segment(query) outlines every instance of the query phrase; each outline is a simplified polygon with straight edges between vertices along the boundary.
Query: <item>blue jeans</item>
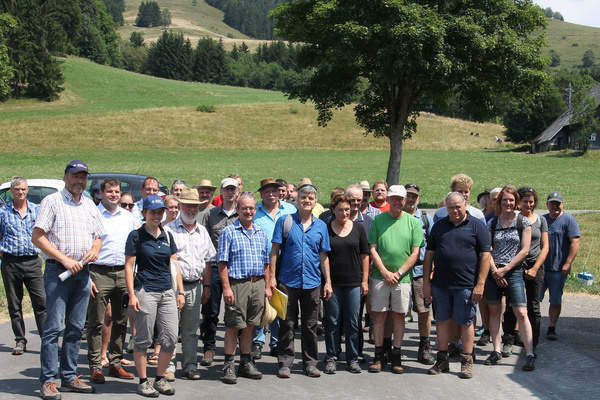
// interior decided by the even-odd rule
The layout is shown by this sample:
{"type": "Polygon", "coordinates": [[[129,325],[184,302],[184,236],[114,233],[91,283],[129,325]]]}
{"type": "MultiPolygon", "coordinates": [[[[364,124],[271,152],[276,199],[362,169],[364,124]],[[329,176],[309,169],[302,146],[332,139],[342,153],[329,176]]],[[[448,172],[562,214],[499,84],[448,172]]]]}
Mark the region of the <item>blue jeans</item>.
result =
{"type": "Polygon", "coordinates": [[[222,295],[222,284],[219,276],[218,265],[214,264],[211,268],[211,277],[210,288],[211,294],[210,298],[206,304],[202,305],[202,312],[203,318],[202,325],[204,334],[203,339],[203,345],[204,351],[216,349],[216,335],[222,295]]]}
{"type": "Polygon", "coordinates": [[[340,325],[341,327],[340,315],[343,315],[345,332],[346,356],[347,363],[358,360],[358,346],[360,319],[360,308],[361,296],[360,287],[333,286],[333,293],[331,297],[328,301],[324,301],[324,317],[325,339],[327,355],[327,359],[332,358],[337,359],[340,339],[340,325]]]}
{"type": "Polygon", "coordinates": [[[60,372],[60,377],[63,382],[71,381],[77,377],[77,360],[79,355],[81,339],[86,317],[91,288],[89,274],[89,269],[86,265],[83,270],[61,282],[58,275],[66,270],[63,266],[55,262],[47,261],[44,276],[44,282],[47,310],[41,344],[40,357],[41,369],[40,382],[54,382],[56,375],[60,372]],[[60,361],[60,371],[58,367],[58,339],[65,324],[60,361]]]}
{"type": "Polygon", "coordinates": [[[485,285],[485,293],[488,304],[500,304],[503,295],[506,295],[506,305],[512,307],[526,307],[527,303],[522,268],[518,267],[508,272],[505,276],[508,286],[506,287],[500,287],[493,278],[491,271],[488,276],[485,285]]]}
{"type": "MultiPolygon", "coordinates": [[[[274,321],[269,325],[270,329],[270,341],[269,346],[271,349],[277,347],[278,336],[279,332],[279,326],[280,320],[277,316],[274,321]]],[[[266,342],[265,327],[261,328],[255,326],[253,334],[253,344],[258,344],[262,347],[266,342]]]]}

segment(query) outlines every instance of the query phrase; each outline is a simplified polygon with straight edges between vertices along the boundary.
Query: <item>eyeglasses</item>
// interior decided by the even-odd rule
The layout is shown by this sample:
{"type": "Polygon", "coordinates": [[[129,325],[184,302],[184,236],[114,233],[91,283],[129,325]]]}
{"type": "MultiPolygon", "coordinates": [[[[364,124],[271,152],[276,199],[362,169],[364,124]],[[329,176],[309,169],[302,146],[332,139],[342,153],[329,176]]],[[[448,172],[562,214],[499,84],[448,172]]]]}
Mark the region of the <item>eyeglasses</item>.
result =
{"type": "Polygon", "coordinates": [[[417,190],[418,191],[420,191],[419,186],[415,184],[408,184],[404,185],[406,190],[407,189],[413,188],[417,190]]]}
{"type": "Polygon", "coordinates": [[[362,198],[351,198],[350,201],[351,204],[357,204],[362,203],[362,198]]]}
{"type": "Polygon", "coordinates": [[[121,207],[126,209],[128,208],[132,209],[135,205],[135,203],[125,203],[124,202],[120,203],[120,205],[121,207]]]}

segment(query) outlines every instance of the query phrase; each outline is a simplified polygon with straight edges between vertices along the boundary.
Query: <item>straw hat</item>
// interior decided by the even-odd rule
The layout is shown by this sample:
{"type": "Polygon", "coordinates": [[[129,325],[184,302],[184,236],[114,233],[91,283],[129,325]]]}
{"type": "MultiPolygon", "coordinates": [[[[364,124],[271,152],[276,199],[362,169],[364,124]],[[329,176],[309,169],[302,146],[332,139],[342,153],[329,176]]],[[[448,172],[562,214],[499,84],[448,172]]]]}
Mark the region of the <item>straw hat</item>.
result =
{"type": "Polygon", "coordinates": [[[259,328],[261,328],[274,321],[277,316],[277,311],[271,306],[269,301],[267,297],[265,297],[265,306],[262,318],[260,323],[259,328]]]}

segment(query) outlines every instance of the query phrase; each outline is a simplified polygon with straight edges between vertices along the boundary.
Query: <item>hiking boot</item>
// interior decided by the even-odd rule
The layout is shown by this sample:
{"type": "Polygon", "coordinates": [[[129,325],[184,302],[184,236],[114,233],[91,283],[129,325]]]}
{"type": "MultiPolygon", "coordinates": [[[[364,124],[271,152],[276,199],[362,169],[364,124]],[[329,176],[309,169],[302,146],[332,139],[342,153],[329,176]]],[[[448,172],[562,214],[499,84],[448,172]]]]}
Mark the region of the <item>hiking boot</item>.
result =
{"type": "Polygon", "coordinates": [[[273,357],[277,357],[278,356],[278,352],[277,347],[272,347],[270,350],[269,355],[273,357]]]}
{"type": "Polygon", "coordinates": [[[16,342],[15,346],[12,352],[12,355],[21,355],[25,353],[26,351],[26,343],[23,341],[20,341],[16,342]]]}
{"type": "Polygon", "coordinates": [[[496,351],[492,351],[488,357],[484,362],[484,365],[494,365],[498,364],[501,360],[502,359],[502,355],[500,352],[496,351]]]}
{"type": "Polygon", "coordinates": [[[67,382],[62,381],[60,388],[61,392],[66,392],[89,393],[95,393],[95,388],[80,380],[79,376],[67,382]]]}
{"type": "Polygon", "coordinates": [[[490,343],[491,343],[491,339],[489,330],[484,330],[479,339],[476,343],[479,346],[485,346],[490,343]]]}
{"type": "Polygon", "coordinates": [[[235,367],[233,362],[228,362],[224,364],[223,373],[223,377],[222,381],[227,384],[236,384],[237,382],[237,377],[235,371],[235,367]]]}
{"type": "Polygon", "coordinates": [[[41,396],[43,400],[61,400],[61,395],[58,391],[57,389],[56,382],[52,381],[54,382],[47,382],[42,385],[40,392],[41,396]]]}
{"type": "Polygon", "coordinates": [[[385,356],[382,348],[378,348],[375,352],[375,355],[373,364],[369,367],[368,371],[370,372],[377,373],[382,371],[385,366],[385,356]]]}
{"type": "Polygon", "coordinates": [[[357,374],[362,372],[358,362],[356,361],[351,361],[349,365],[347,367],[347,371],[357,374]]]}
{"type": "Polygon", "coordinates": [[[444,372],[449,372],[449,356],[447,351],[438,351],[437,355],[437,359],[433,367],[428,370],[428,374],[433,375],[438,375],[444,372]]]}
{"type": "Polygon", "coordinates": [[[253,362],[241,362],[238,371],[238,376],[256,380],[258,380],[262,379],[263,374],[259,371],[258,370],[253,362]]]}
{"type": "Polygon", "coordinates": [[[253,360],[257,360],[262,358],[262,347],[260,344],[256,343],[255,343],[252,345],[251,356],[253,360]]]}
{"type": "Polygon", "coordinates": [[[92,366],[91,371],[90,381],[97,384],[101,384],[105,383],[105,378],[102,372],[102,369],[97,367],[93,367],[92,366]]]}
{"type": "Polygon", "coordinates": [[[174,371],[171,371],[167,370],[165,374],[164,379],[168,381],[169,382],[174,382],[176,379],[174,371]]]}
{"type": "Polygon", "coordinates": [[[157,381],[155,381],[153,386],[158,392],[159,393],[165,395],[173,395],[175,394],[175,390],[166,379],[162,379],[157,381]]]}
{"type": "Polygon", "coordinates": [[[206,350],[203,357],[200,362],[200,365],[203,366],[211,366],[214,360],[215,352],[215,350],[206,350]]]}
{"type": "Polygon", "coordinates": [[[557,340],[557,336],[556,331],[550,331],[550,329],[547,333],[547,340],[551,341],[555,341],[557,340]]]}
{"type": "Polygon", "coordinates": [[[531,371],[535,370],[535,356],[533,355],[528,355],[527,354],[525,363],[522,368],[525,371],[531,371]]]}
{"type": "Polygon", "coordinates": [[[502,349],[501,353],[502,357],[506,358],[513,354],[513,345],[509,343],[504,343],[502,349]]]}
{"type": "Polygon", "coordinates": [[[336,372],[337,364],[335,359],[331,358],[330,358],[326,360],[326,365],[324,371],[324,373],[329,374],[335,374],[336,372]]]}
{"type": "Polygon", "coordinates": [[[418,362],[419,362],[426,365],[431,365],[435,364],[435,359],[432,354],[429,341],[425,342],[423,342],[419,344],[418,355],[418,362]]]}
{"type": "Polygon", "coordinates": [[[461,370],[459,374],[459,378],[466,379],[471,379],[473,376],[473,359],[472,355],[468,354],[462,354],[461,357],[461,370]]]}
{"type": "Polygon", "coordinates": [[[460,357],[461,351],[459,347],[455,344],[454,343],[450,343],[448,346],[448,352],[449,358],[455,358],[460,357]]]}
{"type": "Polygon", "coordinates": [[[404,368],[402,367],[401,360],[401,349],[399,348],[394,348],[392,352],[391,363],[391,369],[392,373],[399,374],[405,373],[404,372],[404,368]]]}
{"type": "Polygon", "coordinates": [[[136,393],[146,397],[152,397],[154,398],[159,397],[159,392],[153,388],[151,383],[148,380],[144,382],[139,384],[136,393]]]}

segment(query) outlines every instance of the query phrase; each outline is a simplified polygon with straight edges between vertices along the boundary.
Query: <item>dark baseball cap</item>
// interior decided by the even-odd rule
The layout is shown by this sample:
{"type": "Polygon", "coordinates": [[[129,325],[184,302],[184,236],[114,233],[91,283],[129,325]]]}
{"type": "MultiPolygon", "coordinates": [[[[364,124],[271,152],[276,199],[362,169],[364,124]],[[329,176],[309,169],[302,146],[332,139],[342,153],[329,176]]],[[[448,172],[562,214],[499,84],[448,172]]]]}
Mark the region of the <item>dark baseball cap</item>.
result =
{"type": "Polygon", "coordinates": [[[563,196],[561,192],[557,191],[554,191],[550,193],[547,198],[547,202],[553,201],[560,202],[560,203],[564,202],[563,196]]]}
{"type": "Polygon", "coordinates": [[[72,173],[85,172],[89,174],[88,167],[85,163],[79,160],[71,160],[67,165],[65,169],[65,174],[69,172],[72,173]]]}
{"type": "Polygon", "coordinates": [[[148,195],[143,201],[143,205],[142,209],[157,210],[157,209],[166,208],[164,204],[163,200],[160,196],[156,195],[148,195]]]}

